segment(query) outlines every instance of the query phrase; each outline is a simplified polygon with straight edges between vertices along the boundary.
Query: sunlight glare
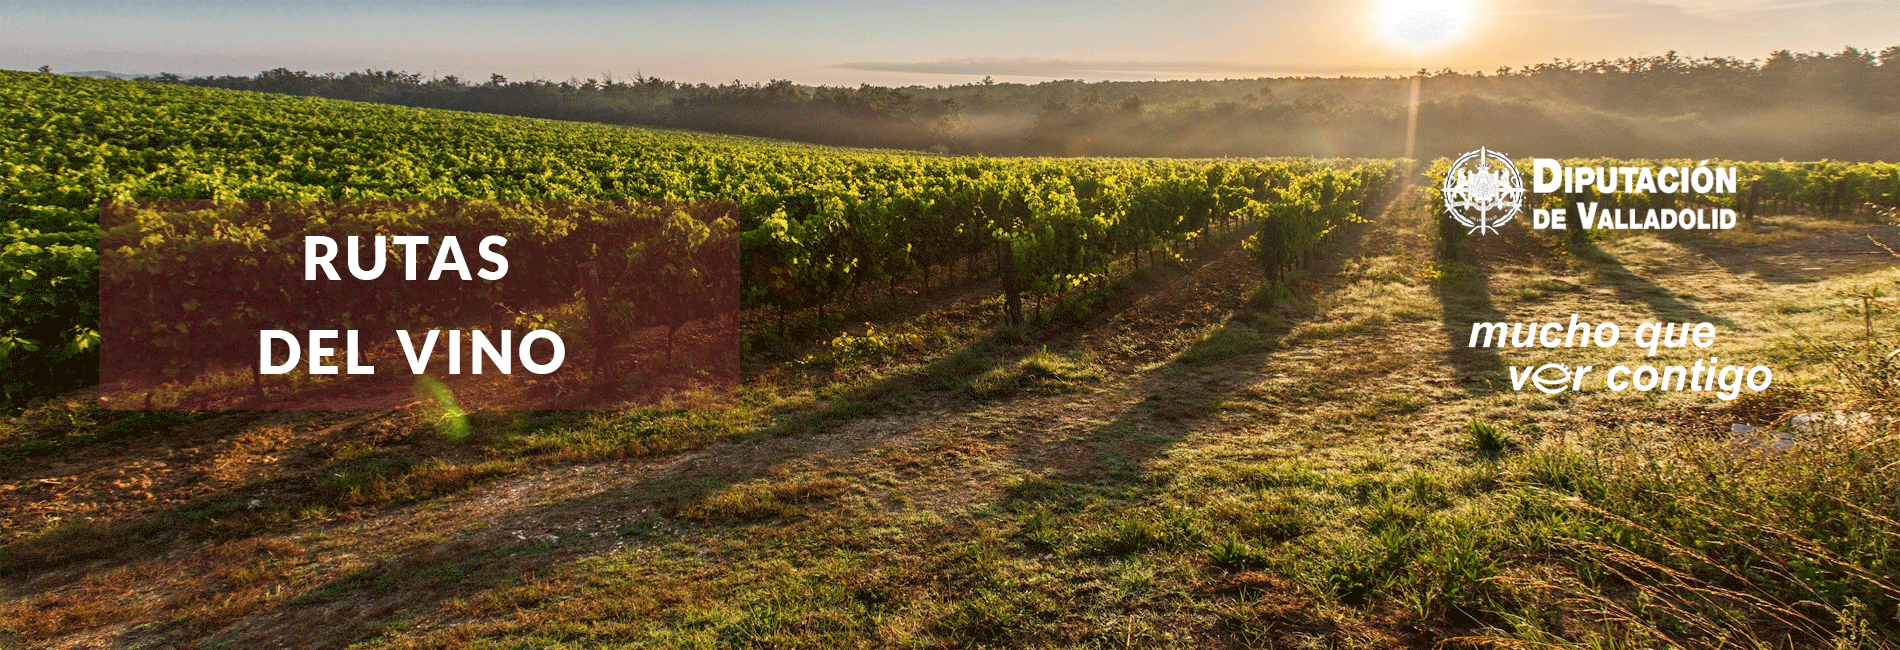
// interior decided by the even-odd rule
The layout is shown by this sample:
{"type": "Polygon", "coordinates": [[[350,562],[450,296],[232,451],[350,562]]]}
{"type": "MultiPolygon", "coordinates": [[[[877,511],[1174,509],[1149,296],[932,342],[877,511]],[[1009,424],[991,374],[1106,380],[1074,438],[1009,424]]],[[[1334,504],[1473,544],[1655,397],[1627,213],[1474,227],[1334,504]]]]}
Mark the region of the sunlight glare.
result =
{"type": "Polygon", "coordinates": [[[1393,44],[1417,50],[1421,50],[1442,44],[1462,34],[1472,21],[1474,10],[1473,0],[1381,0],[1377,13],[1377,20],[1381,33],[1393,44]]]}

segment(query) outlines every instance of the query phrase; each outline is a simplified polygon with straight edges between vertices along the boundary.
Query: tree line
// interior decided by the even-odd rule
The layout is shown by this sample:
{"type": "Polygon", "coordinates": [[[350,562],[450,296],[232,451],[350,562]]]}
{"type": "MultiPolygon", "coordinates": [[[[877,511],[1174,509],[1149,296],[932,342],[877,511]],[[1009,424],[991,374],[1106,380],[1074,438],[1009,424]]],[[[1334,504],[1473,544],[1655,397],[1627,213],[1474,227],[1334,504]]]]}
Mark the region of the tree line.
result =
{"type": "MultiPolygon", "coordinates": [[[[251,76],[149,77],[161,82],[569,120],[666,127],[780,138],[813,143],[997,155],[1222,157],[1229,156],[1393,157],[1402,154],[1411,76],[1124,82],[1053,81],[1031,84],[983,81],[937,87],[807,86],[780,79],[764,83],[690,83],[645,76],[515,80],[497,74],[484,81],[377,70],[319,74],[278,68],[251,76]]],[[[1900,160],[1900,45],[1877,51],[1849,47],[1835,53],[1778,51],[1763,59],[1661,55],[1590,61],[1556,61],[1487,72],[1418,71],[1423,89],[1418,150],[1421,156],[1455,155],[1481,143],[1507,152],[1551,156],[1690,157],[1694,158],[1900,160]]]]}

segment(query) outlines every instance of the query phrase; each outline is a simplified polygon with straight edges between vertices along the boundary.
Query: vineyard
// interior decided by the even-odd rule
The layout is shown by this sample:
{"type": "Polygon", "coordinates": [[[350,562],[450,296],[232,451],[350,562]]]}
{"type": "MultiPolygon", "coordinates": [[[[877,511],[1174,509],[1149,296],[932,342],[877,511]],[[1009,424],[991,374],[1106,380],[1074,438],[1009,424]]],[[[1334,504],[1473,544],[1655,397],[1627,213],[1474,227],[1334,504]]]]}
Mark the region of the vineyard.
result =
{"type": "MultiPolygon", "coordinates": [[[[1254,236],[1262,267],[1278,274],[1297,262],[1334,226],[1367,210],[1396,180],[1394,164],[1381,162],[986,159],[831,149],[737,138],[565,123],[147,84],[4,72],[0,92],[16,109],[0,122],[10,186],[0,198],[7,253],[0,261],[14,297],[1,314],[0,363],[12,395],[80,384],[96,358],[97,211],[101,201],[141,199],[722,199],[738,203],[744,256],[743,299],[748,309],[816,310],[864,288],[920,277],[926,285],[960,262],[997,255],[997,243],[1007,239],[1019,281],[1013,292],[1033,297],[1061,292],[1107,277],[1118,262],[1177,247],[1218,230],[1269,223],[1254,236]]],[[[178,259],[143,272],[173,276],[238,239],[264,237],[266,247],[291,251],[303,227],[195,236],[150,224],[120,237],[170,251],[178,259]]],[[[543,218],[509,227],[558,232],[572,226],[543,218]]]]}
{"type": "MultiPolygon", "coordinates": [[[[987,159],[824,148],[731,137],[556,122],[150,84],[0,72],[0,92],[15,109],[0,120],[8,187],[0,191],[0,272],[11,296],[0,315],[0,369],[9,370],[3,392],[16,396],[86,383],[96,355],[97,208],[111,199],[723,199],[739,203],[745,257],[744,298],[747,308],[824,311],[829,303],[869,287],[919,278],[926,285],[958,264],[996,254],[996,241],[1010,239],[1023,291],[1032,296],[1058,293],[1109,276],[1115,264],[1158,249],[1167,251],[1219,228],[1260,227],[1255,248],[1274,277],[1349,214],[1360,215],[1396,181],[1391,163],[1282,160],[987,159]]],[[[1744,194],[1706,199],[1707,203],[1742,209],[1803,209],[1833,214],[1900,203],[1900,167],[1887,163],[1742,163],[1744,194]]],[[[298,228],[272,233],[281,244],[298,236],[298,228]]]]}
{"type": "MultiPolygon", "coordinates": [[[[1412,178],[1401,160],[984,158],[822,147],[728,136],[538,120],[159,84],[0,72],[0,283],[0,647],[641,648],[1301,647],[1436,648],[1876,648],[1900,644],[1900,484],[1894,365],[1900,164],[1734,162],[1739,192],[1717,195],[1547,194],[1535,208],[1582,200],[1623,207],[1726,207],[1744,216],[1733,231],[1469,232],[1443,216],[1442,159],[1412,178]],[[259,321],[314,328],[297,304],[358,324],[480,325],[523,305],[574,316],[600,302],[672,305],[613,313],[642,328],[729,317],[740,300],[739,395],[728,404],[695,392],[655,409],[462,408],[397,382],[399,405],[316,410],[109,410],[91,398],[104,332],[246,370],[259,321]],[[433,286],[382,277],[353,290],[257,280],[299,269],[303,236],[455,235],[469,242],[500,230],[513,250],[550,263],[422,306],[433,286]],[[1774,367],[1774,387],[1726,402],[1697,391],[1510,390],[1511,369],[1559,364],[1686,364],[1711,357],[1774,367]],[[1473,348],[1474,325],[1578,318],[1611,323],[1707,323],[1721,331],[1715,348],[1473,348]],[[101,323],[99,294],[131,290],[101,323]],[[626,294],[588,281],[645,276],[626,294]],[[696,254],[737,274],[696,275],[696,254]],[[169,299],[187,288],[214,296],[201,303],[169,299]]],[[[1568,160],[1571,166],[1696,166],[1702,161],[1568,160]]]]}

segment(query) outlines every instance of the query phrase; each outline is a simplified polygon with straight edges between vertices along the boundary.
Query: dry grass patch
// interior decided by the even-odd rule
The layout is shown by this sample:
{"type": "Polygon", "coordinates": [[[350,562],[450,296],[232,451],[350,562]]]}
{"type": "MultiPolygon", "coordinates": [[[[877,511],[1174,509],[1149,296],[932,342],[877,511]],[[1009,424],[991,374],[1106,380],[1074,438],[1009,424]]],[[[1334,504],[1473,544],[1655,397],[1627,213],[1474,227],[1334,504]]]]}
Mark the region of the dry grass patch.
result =
{"type": "Polygon", "coordinates": [[[748,482],[719,490],[682,509],[679,516],[703,523],[731,524],[794,516],[806,512],[810,508],[858,490],[857,486],[841,479],[829,477],[812,477],[748,482]]]}
{"type": "Polygon", "coordinates": [[[969,382],[968,389],[971,394],[983,398],[1002,398],[1020,395],[1050,395],[1077,391],[1101,383],[1107,374],[1085,353],[1063,354],[1053,353],[1044,348],[1013,363],[993,368],[977,376],[969,382]]]}

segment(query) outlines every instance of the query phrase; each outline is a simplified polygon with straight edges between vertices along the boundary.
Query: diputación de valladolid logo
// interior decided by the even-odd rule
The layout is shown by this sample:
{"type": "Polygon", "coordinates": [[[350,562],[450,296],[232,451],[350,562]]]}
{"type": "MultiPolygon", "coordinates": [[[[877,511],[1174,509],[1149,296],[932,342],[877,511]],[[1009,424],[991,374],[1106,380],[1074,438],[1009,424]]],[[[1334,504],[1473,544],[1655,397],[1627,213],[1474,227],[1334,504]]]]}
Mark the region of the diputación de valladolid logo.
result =
{"type": "MultiPolygon", "coordinates": [[[[1569,167],[1554,159],[1533,158],[1531,191],[1526,191],[1522,174],[1509,156],[1482,146],[1454,160],[1444,176],[1442,193],[1448,217],[1466,227],[1470,234],[1494,233],[1522,212],[1527,194],[1594,194],[1599,197],[1617,194],[1692,194],[1700,196],[1737,193],[1737,169],[1732,166],[1709,166],[1706,160],[1694,166],[1589,166],[1569,167]]],[[[1563,230],[1576,226],[1582,229],[1649,230],[1689,229],[1716,230],[1732,229],[1736,223],[1736,210],[1725,208],[1697,207],[1630,207],[1619,205],[1604,206],[1601,200],[1577,201],[1571,206],[1531,209],[1531,228],[1563,230]]]]}
{"type": "Polygon", "coordinates": [[[1450,217],[1475,233],[1497,232],[1496,228],[1505,224],[1521,212],[1525,191],[1518,170],[1508,157],[1482,147],[1458,158],[1446,173],[1442,192],[1450,217]]]}

